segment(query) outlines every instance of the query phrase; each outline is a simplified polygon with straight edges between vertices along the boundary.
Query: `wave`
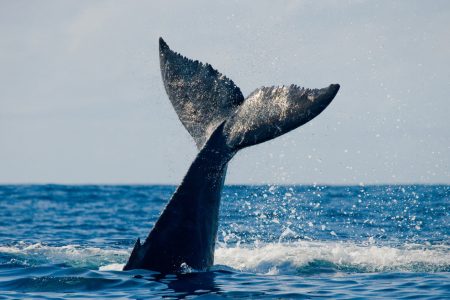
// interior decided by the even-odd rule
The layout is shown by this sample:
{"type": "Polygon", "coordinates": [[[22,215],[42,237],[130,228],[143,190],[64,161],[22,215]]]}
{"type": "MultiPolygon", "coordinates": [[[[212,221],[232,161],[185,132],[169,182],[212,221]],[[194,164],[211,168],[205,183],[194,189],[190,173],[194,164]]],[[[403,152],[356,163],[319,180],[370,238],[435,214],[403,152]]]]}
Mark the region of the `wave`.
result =
{"type": "Polygon", "coordinates": [[[9,259],[5,261],[5,256],[3,259],[6,263],[27,266],[35,266],[45,264],[61,264],[73,267],[79,267],[93,269],[98,269],[99,266],[123,262],[129,256],[130,250],[122,249],[103,249],[95,247],[89,247],[78,245],[50,246],[39,243],[31,244],[21,242],[17,244],[8,246],[0,246],[0,254],[6,254],[9,259]]]}
{"type": "Polygon", "coordinates": [[[298,241],[291,243],[276,243],[264,244],[253,247],[220,247],[215,251],[215,263],[226,265],[240,271],[265,274],[310,274],[328,272],[394,272],[398,271],[421,272],[433,272],[450,271],[450,247],[445,245],[427,246],[426,248],[422,245],[410,244],[394,247],[371,245],[363,245],[347,242],[298,241]]]}
{"type": "MultiPolygon", "coordinates": [[[[374,245],[365,245],[348,242],[299,241],[290,243],[274,243],[260,244],[253,246],[239,246],[231,247],[221,244],[215,251],[215,269],[231,268],[237,271],[262,274],[277,275],[299,274],[298,275],[345,272],[354,273],[389,272],[450,272],[450,246],[444,245],[427,246],[415,244],[407,244],[395,247],[374,245]]],[[[11,264],[23,266],[36,266],[46,264],[61,264],[73,267],[79,267],[104,271],[121,271],[132,249],[105,249],[76,245],[50,246],[39,243],[33,244],[19,243],[11,246],[0,246],[0,264],[11,264]]]]}

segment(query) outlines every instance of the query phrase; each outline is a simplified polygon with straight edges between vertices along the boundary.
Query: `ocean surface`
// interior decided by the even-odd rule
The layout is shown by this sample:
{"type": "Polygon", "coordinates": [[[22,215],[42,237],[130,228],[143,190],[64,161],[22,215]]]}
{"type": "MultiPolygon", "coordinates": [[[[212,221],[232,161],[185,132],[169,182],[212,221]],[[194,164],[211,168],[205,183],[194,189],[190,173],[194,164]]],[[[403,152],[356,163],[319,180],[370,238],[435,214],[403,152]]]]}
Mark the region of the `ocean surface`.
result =
{"type": "Polygon", "coordinates": [[[137,237],[145,238],[176,186],[118,186],[0,185],[0,299],[33,298],[45,299],[96,298],[144,299],[159,298],[277,298],[390,299],[450,299],[450,185],[316,186],[227,186],[224,190],[214,268],[208,272],[198,272],[187,268],[184,274],[163,276],[155,272],[141,270],[121,271],[137,237]]]}

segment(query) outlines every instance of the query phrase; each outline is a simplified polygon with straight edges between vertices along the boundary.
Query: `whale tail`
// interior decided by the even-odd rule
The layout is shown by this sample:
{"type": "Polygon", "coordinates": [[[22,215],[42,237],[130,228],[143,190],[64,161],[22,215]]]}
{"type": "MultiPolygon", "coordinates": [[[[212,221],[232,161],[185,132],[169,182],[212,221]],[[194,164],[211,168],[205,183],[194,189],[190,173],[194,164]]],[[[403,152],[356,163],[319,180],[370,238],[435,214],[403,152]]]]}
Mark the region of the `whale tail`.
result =
{"type": "Polygon", "coordinates": [[[266,141],[274,138],[300,126],[313,119],[329,105],[339,90],[339,84],[333,84],[323,89],[307,89],[295,85],[258,88],[246,98],[232,80],[228,78],[216,70],[209,64],[191,60],[171,50],[161,37],[159,43],[161,73],[165,88],[171,102],[180,120],[196,142],[197,147],[201,149],[218,125],[225,122],[224,131],[229,146],[235,149],[239,149],[266,141]]]}
{"type": "Polygon", "coordinates": [[[184,126],[193,138],[198,148],[201,149],[217,126],[229,117],[244,100],[242,93],[232,80],[229,79],[216,70],[209,64],[191,60],[171,50],[161,37],[159,43],[160,66],[163,81],[165,89],[174,108],[179,118],[184,126]]]}
{"type": "Polygon", "coordinates": [[[180,271],[181,265],[185,264],[197,270],[202,270],[212,265],[214,260],[214,253],[218,222],[221,191],[224,183],[228,162],[235,152],[227,146],[223,132],[224,122],[217,127],[217,128],[199,152],[189,169],[182,182],[163,211],[143,244],[137,240],[124,270],[139,269],[148,269],[165,273],[171,273],[180,271]]]}
{"type": "Polygon", "coordinates": [[[171,50],[161,37],[159,43],[161,74],[167,94],[179,118],[194,140],[200,151],[177,189],[143,244],[137,241],[124,270],[142,268],[167,273],[178,272],[182,263],[198,270],[203,270],[213,265],[215,243],[218,226],[218,216],[221,192],[225,178],[228,162],[238,150],[272,139],[298,127],[313,119],[328,106],[339,90],[339,85],[334,85],[321,89],[305,89],[295,85],[278,87],[264,87],[257,89],[246,98],[232,81],[207,64],[191,60],[171,50]]]}

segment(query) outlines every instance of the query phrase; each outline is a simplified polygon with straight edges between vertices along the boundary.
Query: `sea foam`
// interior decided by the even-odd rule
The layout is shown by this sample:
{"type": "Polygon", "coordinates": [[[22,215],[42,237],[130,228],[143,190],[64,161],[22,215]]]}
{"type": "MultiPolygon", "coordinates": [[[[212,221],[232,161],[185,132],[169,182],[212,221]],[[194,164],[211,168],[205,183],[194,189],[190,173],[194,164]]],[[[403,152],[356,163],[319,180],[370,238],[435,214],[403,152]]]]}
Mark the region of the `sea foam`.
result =
{"type": "Polygon", "coordinates": [[[229,266],[237,270],[248,272],[264,274],[291,274],[306,273],[310,271],[310,266],[314,265],[317,272],[325,270],[332,271],[359,272],[407,271],[418,272],[429,272],[448,271],[450,267],[450,259],[449,246],[438,245],[425,248],[421,245],[415,245],[411,244],[393,247],[372,245],[363,245],[347,242],[300,241],[291,243],[272,243],[259,245],[255,247],[220,247],[216,250],[215,263],[229,266]]]}
{"type": "MultiPolygon", "coordinates": [[[[252,246],[247,245],[234,247],[222,245],[217,248],[215,254],[215,264],[219,266],[226,266],[238,271],[265,274],[307,274],[325,272],[344,272],[357,273],[393,271],[424,272],[438,272],[450,270],[450,255],[449,246],[443,245],[424,246],[415,244],[408,244],[397,246],[381,246],[373,244],[366,245],[347,242],[313,241],[298,241],[290,243],[269,243],[252,246]]],[[[104,271],[121,271],[132,249],[103,249],[95,247],[85,247],[78,245],[50,246],[39,243],[31,244],[19,243],[11,246],[0,246],[0,253],[6,254],[16,263],[27,265],[37,265],[45,263],[56,264],[64,264],[75,267],[82,267],[104,271]]]]}

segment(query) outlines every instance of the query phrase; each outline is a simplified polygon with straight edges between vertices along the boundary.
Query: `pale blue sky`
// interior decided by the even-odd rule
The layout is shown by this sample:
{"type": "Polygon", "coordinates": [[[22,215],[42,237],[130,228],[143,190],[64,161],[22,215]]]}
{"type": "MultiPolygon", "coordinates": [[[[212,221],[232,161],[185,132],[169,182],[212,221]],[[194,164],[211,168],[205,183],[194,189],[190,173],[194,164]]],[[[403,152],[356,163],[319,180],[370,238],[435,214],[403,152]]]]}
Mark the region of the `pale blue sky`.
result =
{"type": "Polygon", "coordinates": [[[450,1],[208,1],[0,1],[0,183],[179,183],[196,154],[196,148],[171,107],[161,82],[158,57],[158,37],[162,36],[173,49],[189,57],[208,62],[232,79],[246,95],[261,85],[297,84],[309,87],[324,87],[331,83],[341,83],[341,90],[331,106],[312,122],[278,139],[244,150],[235,157],[229,168],[227,183],[328,183],[332,184],[385,183],[450,183],[450,1]]]}

